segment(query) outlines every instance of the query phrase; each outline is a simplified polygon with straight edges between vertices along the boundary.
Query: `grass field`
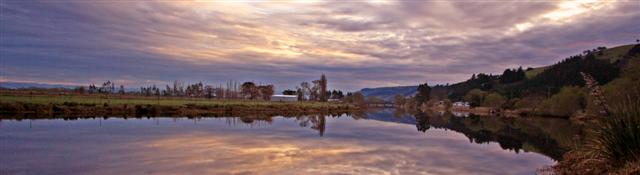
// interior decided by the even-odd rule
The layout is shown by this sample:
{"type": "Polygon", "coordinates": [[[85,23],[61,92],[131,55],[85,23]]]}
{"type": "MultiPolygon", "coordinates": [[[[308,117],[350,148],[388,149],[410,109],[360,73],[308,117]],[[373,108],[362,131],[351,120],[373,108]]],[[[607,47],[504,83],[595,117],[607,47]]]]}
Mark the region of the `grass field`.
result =
{"type": "Polygon", "coordinates": [[[163,97],[121,96],[116,95],[109,97],[102,95],[37,95],[9,94],[5,93],[0,96],[0,118],[23,118],[22,114],[30,115],[33,118],[54,118],[61,116],[65,117],[78,116],[188,116],[245,115],[267,115],[271,116],[280,115],[302,115],[314,113],[327,113],[338,114],[351,111],[361,110],[352,104],[344,103],[322,102],[277,102],[253,100],[239,100],[241,99],[230,100],[191,98],[163,97]]]}
{"type": "Polygon", "coordinates": [[[549,67],[547,65],[546,67],[542,67],[534,68],[531,70],[529,70],[525,72],[526,77],[530,79],[541,73],[549,67]]]}
{"type": "Polygon", "coordinates": [[[310,102],[278,102],[249,100],[225,100],[213,99],[191,98],[172,98],[162,97],[158,98],[154,97],[126,96],[127,97],[112,96],[110,97],[94,95],[36,95],[32,96],[3,94],[5,95],[0,95],[0,102],[5,103],[15,103],[17,102],[39,104],[62,104],[66,102],[68,103],[91,104],[101,105],[105,104],[112,105],[122,105],[126,104],[131,105],[150,105],[173,106],[182,106],[190,104],[209,106],[235,106],[239,105],[244,106],[261,106],[282,105],[284,104],[289,105],[293,104],[297,106],[312,107],[341,106],[346,104],[334,103],[310,102]]]}
{"type": "MultiPolygon", "coordinates": [[[[596,54],[596,58],[599,59],[608,60],[612,63],[620,59],[626,54],[628,53],[630,49],[634,47],[634,43],[629,45],[625,45],[612,48],[609,48],[603,51],[603,54],[601,55],[596,54]]],[[[541,73],[549,67],[550,66],[546,66],[544,67],[540,67],[534,68],[525,72],[527,78],[532,78],[541,73]]]]}
{"type": "Polygon", "coordinates": [[[629,44],[631,45],[625,45],[612,48],[607,48],[609,49],[604,50],[603,55],[600,55],[596,54],[596,58],[599,59],[607,59],[611,61],[612,63],[620,59],[626,54],[628,53],[630,49],[634,47],[634,44],[629,44]]]}

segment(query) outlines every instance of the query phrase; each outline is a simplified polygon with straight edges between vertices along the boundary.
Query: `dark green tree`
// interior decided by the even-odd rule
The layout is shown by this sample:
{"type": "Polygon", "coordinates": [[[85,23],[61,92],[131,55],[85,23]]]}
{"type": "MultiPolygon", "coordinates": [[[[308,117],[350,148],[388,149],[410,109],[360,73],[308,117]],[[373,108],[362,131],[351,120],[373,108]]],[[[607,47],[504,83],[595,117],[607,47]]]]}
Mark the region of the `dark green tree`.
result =
{"type": "Polygon", "coordinates": [[[320,101],[325,102],[328,100],[327,91],[327,79],[325,75],[323,73],[319,81],[320,90],[319,88],[320,101]]]}
{"type": "Polygon", "coordinates": [[[420,84],[417,89],[417,93],[418,92],[414,98],[415,98],[416,102],[417,105],[420,106],[428,101],[430,97],[431,87],[426,83],[422,84],[420,84]]]}
{"type": "Polygon", "coordinates": [[[281,93],[284,95],[295,95],[298,93],[294,90],[286,89],[288,90],[285,90],[281,93]]]}

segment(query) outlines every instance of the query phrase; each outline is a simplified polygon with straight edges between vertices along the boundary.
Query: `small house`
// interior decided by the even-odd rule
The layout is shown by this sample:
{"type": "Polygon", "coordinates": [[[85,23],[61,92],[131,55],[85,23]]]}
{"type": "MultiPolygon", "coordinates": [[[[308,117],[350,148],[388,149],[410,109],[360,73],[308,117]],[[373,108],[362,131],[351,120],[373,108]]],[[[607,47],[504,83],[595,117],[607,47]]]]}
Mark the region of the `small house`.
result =
{"type": "Polygon", "coordinates": [[[282,102],[293,102],[297,101],[297,96],[295,95],[272,95],[271,97],[271,101],[282,102]]]}
{"type": "Polygon", "coordinates": [[[453,103],[453,107],[460,108],[469,108],[470,106],[469,102],[466,102],[461,101],[453,103]]]}

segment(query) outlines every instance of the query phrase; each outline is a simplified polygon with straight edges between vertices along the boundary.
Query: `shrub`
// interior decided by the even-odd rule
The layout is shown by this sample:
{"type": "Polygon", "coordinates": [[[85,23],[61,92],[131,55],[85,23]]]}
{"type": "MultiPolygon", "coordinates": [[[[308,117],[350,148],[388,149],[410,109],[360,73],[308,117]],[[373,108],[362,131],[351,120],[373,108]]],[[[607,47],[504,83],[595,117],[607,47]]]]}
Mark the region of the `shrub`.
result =
{"type": "Polygon", "coordinates": [[[570,116],[574,113],[583,109],[586,107],[586,96],[582,90],[582,89],[575,87],[563,87],[561,91],[543,102],[540,107],[544,114],[548,115],[559,116],[570,116]]]}
{"type": "Polygon", "coordinates": [[[623,166],[627,162],[640,161],[640,103],[637,98],[635,104],[626,104],[615,110],[610,118],[603,119],[599,128],[596,129],[598,137],[593,140],[593,147],[591,151],[593,151],[598,154],[613,166],[623,166]]]}
{"type": "Polygon", "coordinates": [[[484,97],[483,104],[483,106],[491,107],[496,108],[500,108],[506,101],[506,99],[504,97],[497,93],[490,93],[484,97]]]}
{"type": "Polygon", "coordinates": [[[464,98],[465,101],[469,102],[472,107],[476,107],[481,105],[484,100],[484,96],[485,97],[487,92],[485,92],[479,89],[473,89],[466,94],[464,98]]]}
{"type": "Polygon", "coordinates": [[[601,119],[594,124],[595,126],[592,130],[594,134],[585,146],[564,155],[564,159],[552,168],[558,174],[640,174],[640,99],[628,99],[627,103],[613,108],[612,115],[601,119]]]}

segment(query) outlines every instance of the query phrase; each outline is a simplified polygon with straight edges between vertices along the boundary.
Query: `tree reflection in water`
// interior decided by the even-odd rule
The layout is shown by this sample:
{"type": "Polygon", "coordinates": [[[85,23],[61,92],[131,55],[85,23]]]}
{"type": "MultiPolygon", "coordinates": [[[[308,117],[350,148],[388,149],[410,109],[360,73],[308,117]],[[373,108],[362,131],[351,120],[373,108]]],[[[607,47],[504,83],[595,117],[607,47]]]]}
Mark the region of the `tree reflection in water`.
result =
{"type": "Polygon", "coordinates": [[[430,127],[431,126],[430,124],[428,115],[425,112],[419,111],[417,112],[416,112],[414,116],[415,116],[416,120],[416,126],[418,131],[426,132],[430,127]]]}
{"type": "Polygon", "coordinates": [[[584,140],[584,131],[580,125],[572,124],[569,120],[561,119],[535,117],[523,118],[506,118],[495,116],[479,116],[475,115],[463,116],[456,116],[449,112],[444,113],[440,113],[428,111],[417,111],[407,114],[399,114],[404,111],[399,111],[391,109],[373,111],[364,115],[366,119],[409,124],[414,124],[419,132],[426,132],[430,129],[440,129],[451,130],[465,135],[471,143],[483,144],[486,143],[498,143],[503,150],[511,150],[517,153],[522,151],[529,152],[537,152],[548,156],[556,160],[561,160],[564,153],[569,150],[572,146],[577,145],[584,140]]]}
{"type": "MultiPolygon", "coordinates": [[[[572,124],[570,121],[563,119],[555,119],[534,117],[528,118],[505,118],[493,116],[479,116],[473,115],[458,117],[451,113],[441,113],[426,111],[417,111],[410,113],[403,111],[388,109],[378,109],[365,112],[359,112],[348,114],[336,114],[332,115],[322,114],[318,114],[295,116],[296,121],[300,127],[307,127],[318,132],[319,136],[324,136],[326,128],[326,117],[334,117],[347,116],[357,120],[364,119],[415,125],[417,130],[426,134],[431,129],[445,129],[460,133],[466,136],[471,143],[483,144],[488,143],[498,143],[503,150],[511,150],[517,153],[522,151],[529,152],[537,152],[548,156],[556,160],[561,160],[563,154],[574,146],[582,142],[585,134],[580,126],[572,124]]],[[[270,124],[272,117],[268,116],[245,116],[238,119],[247,124],[270,124]]]]}
{"type": "Polygon", "coordinates": [[[318,131],[320,136],[322,136],[324,135],[326,122],[325,115],[321,115],[320,114],[316,115],[308,115],[295,117],[301,127],[308,127],[310,123],[311,125],[311,127],[310,128],[315,130],[318,131]]]}

